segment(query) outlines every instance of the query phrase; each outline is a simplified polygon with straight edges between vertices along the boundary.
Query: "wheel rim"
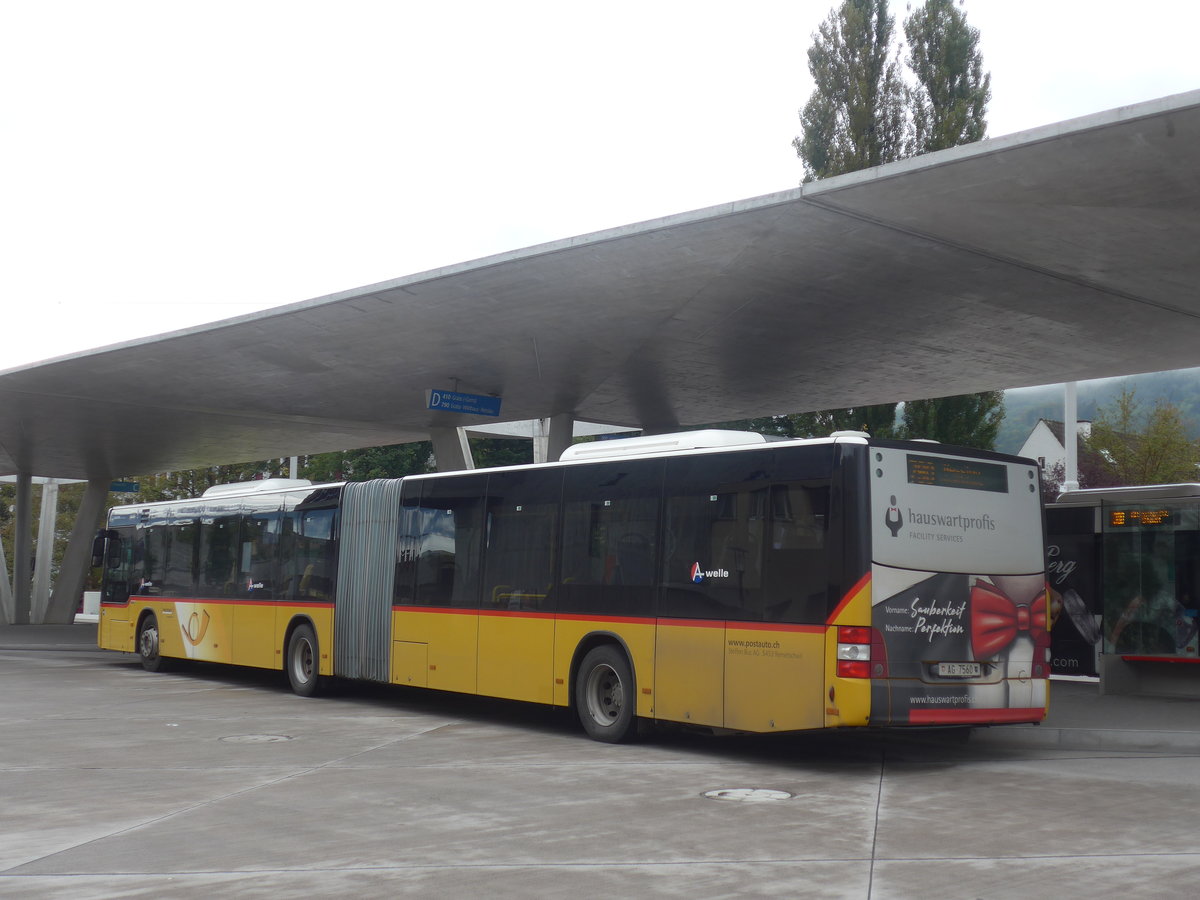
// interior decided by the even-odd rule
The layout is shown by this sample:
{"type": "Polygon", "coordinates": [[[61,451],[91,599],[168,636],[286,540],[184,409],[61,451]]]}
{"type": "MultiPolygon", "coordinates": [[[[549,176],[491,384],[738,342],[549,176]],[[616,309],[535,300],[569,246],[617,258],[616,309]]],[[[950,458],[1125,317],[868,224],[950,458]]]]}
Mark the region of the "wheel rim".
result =
{"type": "Polygon", "coordinates": [[[306,683],[311,679],[314,669],[314,656],[312,644],[306,639],[302,638],[297,640],[292,656],[292,669],[297,682],[302,684],[306,683]]]}
{"type": "Polygon", "coordinates": [[[623,685],[617,672],[610,666],[602,664],[594,667],[588,674],[585,692],[588,712],[593,721],[602,726],[612,726],[620,716],[623,706],[623,685]]]}
{"type": "Polygon", "coordinates": [[[139,647],[141,656],[145,659],[151,660],[157,657],[158,653],[158,633],[156,624],[152,621],[142,629],[140,636],[139,647]]]}

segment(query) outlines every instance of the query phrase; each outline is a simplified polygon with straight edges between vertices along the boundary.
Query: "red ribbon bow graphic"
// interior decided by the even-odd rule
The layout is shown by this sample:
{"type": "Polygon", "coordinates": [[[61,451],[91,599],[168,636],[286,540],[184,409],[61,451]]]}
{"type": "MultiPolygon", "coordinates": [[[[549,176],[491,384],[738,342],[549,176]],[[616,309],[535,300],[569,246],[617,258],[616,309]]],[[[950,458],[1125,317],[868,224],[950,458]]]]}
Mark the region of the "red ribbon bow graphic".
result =
{"type": "Polygon", "coordinates": [[[995,586],[982,582],[976,582],[971,591],[970,600],[971,637],[973,654],[976,659],[989,659],[1010,645],[1020,633],[1026,633],[1035,640],[1046,634],[1047,628],[1045,591],[1041,592],[1031,604],[1017,604],[995,586]]]}

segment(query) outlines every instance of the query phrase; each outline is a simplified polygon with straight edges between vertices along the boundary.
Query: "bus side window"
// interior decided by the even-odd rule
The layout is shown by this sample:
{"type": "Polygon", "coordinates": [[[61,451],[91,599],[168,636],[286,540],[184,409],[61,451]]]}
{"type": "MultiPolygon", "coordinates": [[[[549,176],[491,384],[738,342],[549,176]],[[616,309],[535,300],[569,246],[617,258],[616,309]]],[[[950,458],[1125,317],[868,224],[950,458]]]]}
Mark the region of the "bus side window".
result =
{"type": "Polygon", "coordinates": [[[682,457],[668,461],[665,509],[666,535],[662,574],[664,586],[659,615],[678,617],[761,621],[765,599],[763,587],[763,551],[769,535],[771,510],[770,474],[773,457],[769,450],[725,455],[682,457]]]}
{"type": "Polygon", "coordinates": [[[415,599],[417,605],[475,608],[479,602],[483,522],[482,508],[487,475],[479,474],[450,479],[431,479],[423,482],[420,506],[414,511],[418,522],[415,599]]]}
{"type": "Polygon", "coordinates": [[[211,598],[233,596],[237,590],[237,554],[240,526],[240,513],[235,506],[232,514],[225,508],[214,506],[206,510],[200,525],[200,559],[205,562],[198,573],[198,591],[201,596],[211,598]]]}
{"type": "Polygon", "coordinates": [[[663,465],[662,460],[625,460],[570,468],[564,472],[562,538],[561,543],[562,565],[558,596],[558,610],[568,612],[652,616],[656,582],[656,555],[660,544],[658,537],[663,465]]]}
{"type": "Polygon", "coordinates": [[[555,537],[562,479],[541,477],[541,473],[509,472],[489,474],[485,542],[486,546],[483,603],[486,608],[517,610],[541,610],[550,608],[556,557],[555,537]]]}
{"type": "Polygon", "coordinates": [[[766,551],[764,566],[764,588],[767,599],[765,613],[767,619],[808,624],[823,623],[826,617],[828,572],[826,540],[829,488],[827,481],[804,484],[776,484],[771,487],[771,539],[766,551]]]}
{"type": "Polygon", "coordinates": [[[334,526],[336,510],[332,508],[304,509],[299,517],[299,532],[296,536],[296,548],[292,563],[299,575],[296,590],[296,600],[332,601],[335,575],[335,553],[334,526]]]}

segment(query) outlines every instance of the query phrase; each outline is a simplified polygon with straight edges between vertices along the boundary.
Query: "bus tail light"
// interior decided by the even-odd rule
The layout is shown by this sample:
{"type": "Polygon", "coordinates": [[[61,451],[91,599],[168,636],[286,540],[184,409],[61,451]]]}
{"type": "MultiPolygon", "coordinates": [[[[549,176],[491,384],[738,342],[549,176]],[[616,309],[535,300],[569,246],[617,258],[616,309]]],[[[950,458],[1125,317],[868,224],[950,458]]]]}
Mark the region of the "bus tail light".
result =
{"type": "Polygon", "coordinates": [[[837,630],[837,660],[836,673],[838,677],[857,678],[871,678],[871,670],[872,628],[864,626],[839,626],[837,630]]]}

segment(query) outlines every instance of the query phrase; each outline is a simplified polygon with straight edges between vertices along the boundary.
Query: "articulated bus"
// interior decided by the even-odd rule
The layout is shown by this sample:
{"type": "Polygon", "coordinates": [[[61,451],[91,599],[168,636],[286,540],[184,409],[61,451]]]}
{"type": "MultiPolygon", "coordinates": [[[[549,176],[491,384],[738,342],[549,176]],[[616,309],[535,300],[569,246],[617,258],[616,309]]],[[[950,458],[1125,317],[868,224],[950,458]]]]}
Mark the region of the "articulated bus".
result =
{"type": "Polygon", "coordinates": [[[284,670],[295,692],[307,696],[332,676],[573,707],[590,737],[615,743],[633,735],[639,718],[755,733],[864,726],[974,725],[1041,721],[1046,713],[1049,646],[1043,527],[1038,466],[1031,460],[928,443],[875,440],[853,431],[822,439],[769,441],[757,434],[701,431],[575,445],[560,462],[332,485],[269,481],[213,488],[197,499],[114,508],[94,550],[104,573],[99,639],[101,648],[138,653],[149,671],[179,658],[284,670]]]}

